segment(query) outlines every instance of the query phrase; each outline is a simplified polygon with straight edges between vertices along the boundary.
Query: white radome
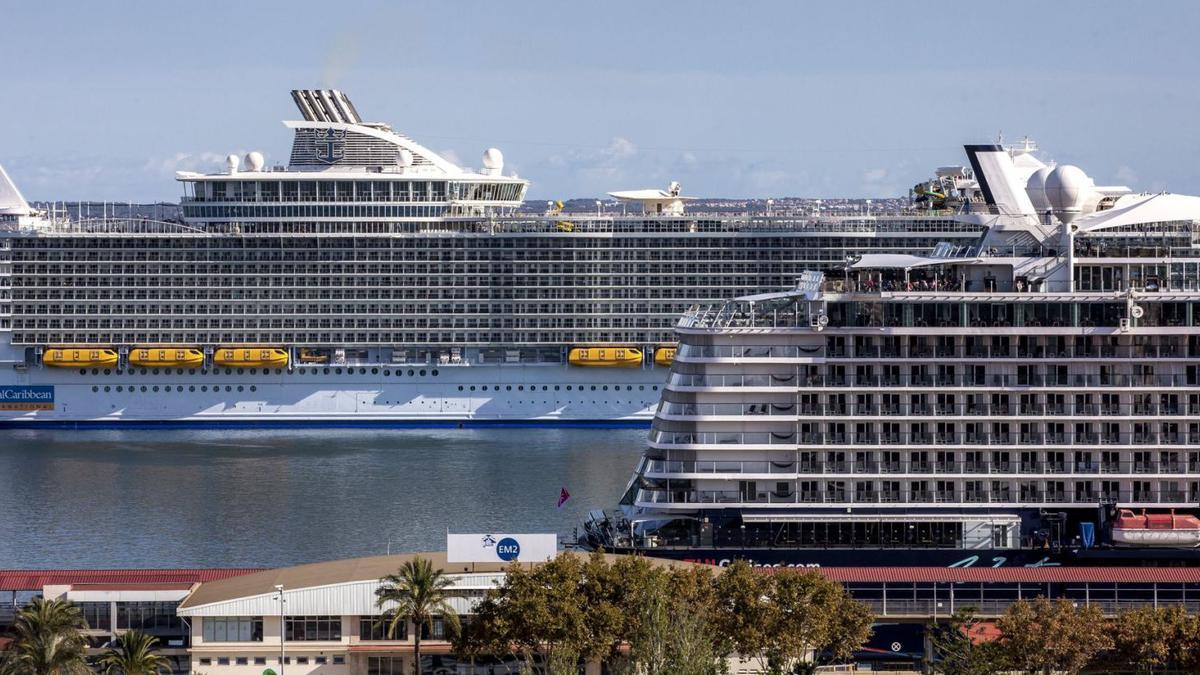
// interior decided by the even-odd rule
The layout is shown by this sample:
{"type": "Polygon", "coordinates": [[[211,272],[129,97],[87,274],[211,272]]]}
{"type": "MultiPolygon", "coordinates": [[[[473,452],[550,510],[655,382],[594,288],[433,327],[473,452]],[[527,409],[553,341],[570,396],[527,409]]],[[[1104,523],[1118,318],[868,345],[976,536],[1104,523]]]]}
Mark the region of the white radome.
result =
{"type": "Polygon", "coordinates": [[[247,154],[244,161],[247,169],[252,172],[258,172],[262,170],[265,164],[265,159],[262,153],[257,151],[252,151],[247,154]]]}
{"type": "Polygon", "coordinates": [[[226,164],[228,173],[232,174],[237,172],[240,162],[239,157],[235,154],[229,154],[226,159],[226,164]]]}
{"type": "Polygon", "coordinates": [[[496,148],[489,148],[483,153],[482,164],[486,169],[499,171],[503,168],[504,160],[502,152],[496,148]]]}
{"type": "Polygon", "coordinates": [[[1049,167],[1042,167],[1033,173],[1028,180],[1026,187],[1027,193],[1035,209],[1038,213],[1042,213],[1052,208],[1046,193],[1046,180],[1048,176],[1053,170],[1049,167]]]}
{"type": "Polygon", "coordinates": [[[1064,223],[1068,223],[1079,214],[1094,182],[1086,174],[1081,168],[1071,165],[1062,165],[1050,172],[1045,181],[1045,191],[1047,200],[1054,211],[1064,223]]]}
{"type": "Polygon", "coordinates": [[[400,167],[410,167],[413,163],[413,155],[411,151],[401,148],[397,154],[397,160],[400,167]]]}

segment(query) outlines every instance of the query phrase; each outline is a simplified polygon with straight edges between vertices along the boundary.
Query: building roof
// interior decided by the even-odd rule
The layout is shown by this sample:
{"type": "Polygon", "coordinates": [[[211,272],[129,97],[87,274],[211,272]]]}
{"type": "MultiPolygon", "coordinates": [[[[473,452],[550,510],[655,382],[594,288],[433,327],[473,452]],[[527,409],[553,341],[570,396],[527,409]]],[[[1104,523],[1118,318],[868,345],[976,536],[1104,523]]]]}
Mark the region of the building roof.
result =
{"type": "Polygon", "coordinates": [[[1104,567],[1078,566],[1072,567],[1044,566],[1040,567],[967,567],[957,568],[935,567],[842,567],[818,568],[820,573],[830,579],[845,583],[1095,583],[1200,583],[1200,567],[1104,567]]]}
{"type": "MultiPolygon", "coordinates": [[[[378,556],[322,562],[262,571],[203,583],[184,599],[179,608],[185,610],[250,598],[268,596],[276,594],[275,585],[283,585],[289,603],[322,602],[321,598],[301,598],[299,591],[355,583],[374,586],[383,576],[395,573],[404,562],[420,557],[430,560],[434,567],[449,574],[470,575],[496,575],[504,572],[507,563],[448,563],[446,552],[431,552],[378,556]]],[[[699,564],[652,558],[647,559],[656,566],[685,566],[699,564]]],[[[609,555],[610,561],[621,557],[609,555]]]]}
{"type": "Polygon", "coordinates": [[[115,569],[93,570],[56,569],[42,570],[10,570],[0,569],[0,590],[11,591],[37,591],[48,585],[83,585],[102,584],[107,586],[118,585],[123,586],[136,585],[140,588],[163,584],[176,587],[239,576],[258,571],[259,568],[220,568],[194,569],[115,569]]]}

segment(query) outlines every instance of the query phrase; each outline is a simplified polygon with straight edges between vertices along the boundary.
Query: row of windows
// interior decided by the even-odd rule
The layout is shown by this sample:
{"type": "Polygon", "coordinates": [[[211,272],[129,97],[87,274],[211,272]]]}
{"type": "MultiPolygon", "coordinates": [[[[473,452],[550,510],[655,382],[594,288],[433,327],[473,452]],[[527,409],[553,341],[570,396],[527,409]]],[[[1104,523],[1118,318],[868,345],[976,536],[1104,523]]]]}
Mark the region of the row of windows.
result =
{"type": "Polygon", "coordinates": [[[206,617],[202,619],[203,629],[203,638],[205,642],[261,642],[263,638],[263,617],[206,617]]]}
{"type": "MultiPolygon", "coordinates": [[[[285,372],[291,375],[315,375],[319,373],[326,375],[342,375],[344,370],[347,375],[359,374],[364,375],[368,373],[368,368],[328,368],[306,367],[302,365],[293,370],[285,371],[271,371],[263,368],[263,374],[279,375],[285,372]]],[[[115,375],[160,375],[160,369],[131,368],[127,370],[115,369],[115,375]]],[[[167,369],[162,369],[163,375],[184,375],[209,374],[209,369],[167,369]]],[[[407,372],[407,376],[426,376],[426,369],[396,369],[395,376],[399,377],[407,372]]],[[[224,368],[223,375],[247,375],[247,369],[241,368],[232,369],[224,368]]],[[[90,375],[111,375],[114,371],[110,369],[102,369],[92,368],[90,375]]],[[[213,368],[210,372],[214,375],[222,374],[221,368],[213,368]]],[[[369,372],[374,375],[380,374],[380,368],[370,368],[369,372]]],[[[258,375],[257,368],[249,368],[248,375],[258,375]]],[[[385,376],[392,376],[393,370],[385,369],[381,372],[385,376]]],[[[440,371],[435,368],[428,372],[434,377],[438,376],[440,371]]],[[[79,374],[85,376],[89,373],[88,369],[80,369],[79,374]]]]}
{"type": "Polygon", "coordinates": [[[286,641],[323,641],[340,640],[342,633],[342,622],[340,616],[287,616],[285,622],[284,636],[286,641]]]}
{"type": "MultiPolygon", "coordinates": [[[[200,657],[197,662],[201,666],[211,666],[215,664],[221,666],[235,665],[243,666],[252,664],[258,666],[267,665],[268,661],[267,657],[261,656],[254,657],[200,657]]],[[[298,665],[307,665],[311,663],[315,665],[324,665],[330,663],[334,665],[345,665],[345,655],[334,655],[330,657],[319,655],[314,657],[304,656],[293,657],[285,656],[282,660],[282,665],[290,665],[294,663],[298,665]]],[[[279,658],[273,658],[272,663],[280,663],[279,658]]]]}

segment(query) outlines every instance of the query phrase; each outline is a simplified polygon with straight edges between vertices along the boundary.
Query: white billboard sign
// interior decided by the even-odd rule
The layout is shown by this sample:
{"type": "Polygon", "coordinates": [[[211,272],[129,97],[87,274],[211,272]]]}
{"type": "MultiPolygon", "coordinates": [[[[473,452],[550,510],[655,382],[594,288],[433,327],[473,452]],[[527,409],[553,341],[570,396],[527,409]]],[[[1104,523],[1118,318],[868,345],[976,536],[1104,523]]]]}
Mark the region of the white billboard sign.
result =
{"type": "Polygon", "coordinates": [[[532,533],[518,534],[453,534],[447,533],[447,560],[451,563],[474,562],[478,563],[515,562],[543,562],[551,559],[557,554],[557,535],[552,533],[548,534],[532,533]]]}

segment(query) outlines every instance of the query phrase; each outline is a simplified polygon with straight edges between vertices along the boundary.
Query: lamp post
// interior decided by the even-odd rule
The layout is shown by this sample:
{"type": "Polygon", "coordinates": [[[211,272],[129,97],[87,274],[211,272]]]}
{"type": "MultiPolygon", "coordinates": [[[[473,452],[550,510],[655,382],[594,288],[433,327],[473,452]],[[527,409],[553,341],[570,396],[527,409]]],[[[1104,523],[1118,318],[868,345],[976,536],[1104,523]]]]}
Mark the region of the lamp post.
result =
{"type": "Polygon", "coordinates": [[[279,614],[280,618],[280,647],[279,670],[279,675],[284,675],[285,655],[285,641],[286,637],[285,622],[285,610],[284,587],[281,583],[274,586],[278,596],[280,610],[279,614]]]}

